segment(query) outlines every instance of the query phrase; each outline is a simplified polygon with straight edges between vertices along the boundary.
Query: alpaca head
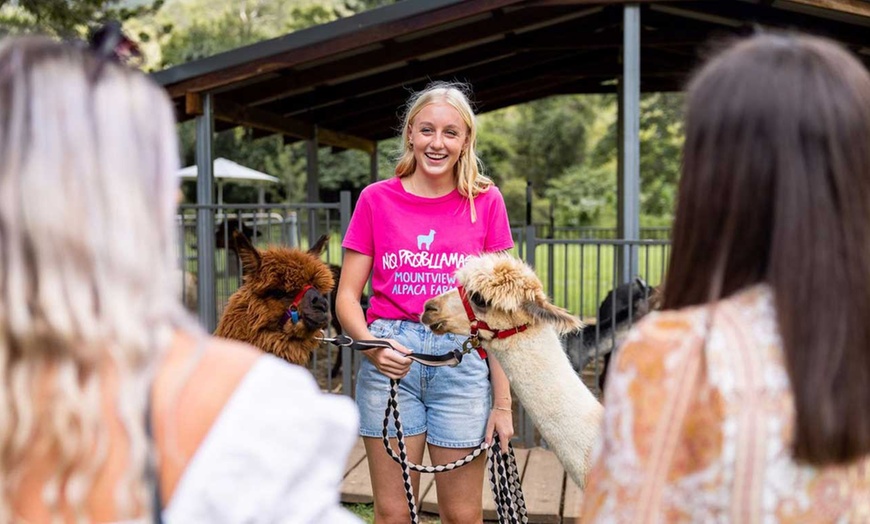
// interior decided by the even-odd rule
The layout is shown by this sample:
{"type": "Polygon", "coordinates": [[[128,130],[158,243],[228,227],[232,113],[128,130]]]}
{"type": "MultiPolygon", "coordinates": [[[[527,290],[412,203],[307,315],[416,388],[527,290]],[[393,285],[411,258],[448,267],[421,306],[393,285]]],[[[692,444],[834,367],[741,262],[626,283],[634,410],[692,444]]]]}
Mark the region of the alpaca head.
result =
{"type": "MultiPolygon", "coordinates": [[[[533,326],[544,325],[552,326],[560,335],[582,327],[581,321],[567,311],[550,303],[540,280],[531,268],[521,260],[506,254],[485,254],[468,258],[465,264],[456,274],[458,283],[465,289],[475,317],[495,330],[506,330],[523,325],[533,326]]],[[[470,334],[471,325],[458,291],[454,289],[431,299],[426,302],[421,320],[436,333],[450,332],[462,335],[470,334]]],[[[480,336],[486,340],[492,334],[482,331],[480,336]]]]}
{"type": "Polygon", "coordinates": [[[641,277],[636,277],[633,281],[619,285],[608,293],[599,307],[597,320],[598,324],[618,324],[632,317],[632,320],[637,321],[651,311],[654,306],[651,302],[653,297],[657,293],[655,288],[650,287],[641,277]]]}
{"type": "Polygon", "coordinates": [[[244,320],[253,328],[279,333],[291,339],[308,339],[327,326],[329,319],[329,303],[325,296],[334,288],[334,280],[329,266],[319,258],[325,243],[322,239],[307,252],[292,248],[274,246],[262,251],[255,248],[241,232],[233,231],[233,241],[242,263],[243,283],[230,300],[242,302],[245,307],[234,311],[244,311],[250,318],[244,320]],[[292,318],[289,312],[294,305],[299,318],[292,318]]]}

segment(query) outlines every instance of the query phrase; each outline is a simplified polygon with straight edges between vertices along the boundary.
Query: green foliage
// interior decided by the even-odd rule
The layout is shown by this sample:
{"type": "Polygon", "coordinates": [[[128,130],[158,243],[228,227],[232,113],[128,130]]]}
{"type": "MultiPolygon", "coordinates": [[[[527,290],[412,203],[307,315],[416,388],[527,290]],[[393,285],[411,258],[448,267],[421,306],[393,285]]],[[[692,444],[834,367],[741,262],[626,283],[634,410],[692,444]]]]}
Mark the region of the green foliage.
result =
{"type": "MultiPolygon", "coordinates": [[[[181,64],[347,16],[393,2],[377,0],[168,0],[164,8],[131,24],[140,35],[151,35],[146,38],[155,44],[150,48],[149,63],[159,69],[181,64]]],[[[250,134],[239,128],[216,134],[213,149],[215,157],[225,157],[249,167],[266,172],[281,179],[283,185],[267,187],[267,202],[285,201],[301,202],[306,200],[306,144],[301,142],[285,145],[281,137],[274,136],[254,140],[250,134]]],[[[358,151],[333,152],[327,148],[320,148],[318,154],[321,194],[321,200],[336,200],[338,191],[345,189],[360,189],[369,182],[369,157],[358,151]]],[[[195,162],[195,129],[190,122],[180,126],[182,155],[185,166],[195,162]]],[[[225,185],[223,198],[228,202],[256,202],[257,188],[239,185],[225,185]]],[[[382,142],[379,168],[384,177],[392,174],[392,160],[387,157],[393,148],[382,142]]],[[[189,182],[185,184],[185,197],[190,201],[195,200],[195,183],[189,182]]]]}
{"type": "Polygon", "coordinates": [[[480,116],[480,155],[504,193],[512,225],[524,224],[526,219],[526,181],[531,181],[534,194],[532,219],[534,223],[548,223],[553,219],[555,226],[591,225],[608,214],[606,209],[615,199],[615,164],[610,166],[609,157],[604,157],[596,164],[591,163],[590,153],[594,152],[607,128],[607,120],[600,119],[609,107],[610,98],[592,96],[564,96],[548,98],[480,116]]]}
{"type": "Polygon", "coordinates": [[[585,152],[586,130],[585,122],[589,120],[591,115],[587,97],[571,96],[569,97],[553,97],[528,103],[516,108],[519,115],[513,136],[516,159],[515,164],[519,173],[524,173],[527,180],[531,180],[535,187],[544,188],[549,179],[560,176],[570,166],[583,163],[585,152]]]}
{"type": "Polygon", "coordinates": [[[545,193],[547,197],[554,201],[555,223],[561,226],[590,226],[602,223],[607,209],[613,209],[616,204],[616,196],[615,173],[603,166],[588,168],[579,163],[569,167],[559,176],[549,181],[545,193]]]}
{"type": "Polygon", "coordinates": [[[0,37],[7,34],[38,33],[66,37],[82,37],[86,35],[89,28],[108,20],[123,20],[153,12],[160,8],[164,0],[145,0],[134,6],[125,5],[131,3],[117,0],[0,0],[0,37]]]}
{"type": "MultiPolygon", "coordinates": [[[[533,182],[533,222],[559,226],[616,226],[617,139],[617,97],[612,95],[568,95],[551,97],[479,116],[478,152],[487,174],[496,181],[504,195],[512,225],[525,224],[527,180],[533,182]]],[[[146,41],[150,67],[159,68],[180,64],[392,3],[388,0],[167,0],[161,9],[128,21],[124,28],[146,41]]],[[[681,120],[682,95],[671,93],[643,95],[641,102],[641,221],[644,226],[669,225],[673,211],[683,135],[681,120]]],[[[255,140],[241,129],[219,133],[215,143],[215,156],[223,156],[281,178],[283,185],[269,188],[268,200],[305,201],[306,153],[304,142],[286,145],[277,136],[255,140]]],[[[369,180],[369,156],[353,150],[337,153],[323,147],[318,152],[322,199],[334,200],[339,189],[352,189],[356,195],[369,180]]],[[[393,176],[398,138],[378,144],[378,178],[393,176]]],[[[230,202],[256,199],[256,189],[226,186],[225,199],[230,202]]],[[[182,126],[182,150],[186,165],[193,162],[193,125],[182,126]]],[[[106,0],[78,0],[82,3],[110,3],[106,0]]]]}
{"type": "Polygon", "coordinates": [[[374,511],[373,504],[346,504],[345,506],[348,510],[367,523],[371,523],[374,522],[374,511]]]}
{"type": "MultiPolygon", "coordinates": [[[[241,127],[215,134],[213,145],[214,158],[224,157],[246,166],[275,176],[282,180],[282,185],[266,185],[266,202],[280,202],[287,201],[300,202],[305,200],[304,176],[305,164],[304,147],[299,154],[300,145],[285,146],[280,136],[270,136],[255,141],[241,127]]],[[[179,125],[179,132],[183,165],[191,165],[195,163],[195,126],[192,120],[179,125]]],[[[246,185],[227,184],[224,188],[224,201],[234,203],[257,202],[258,188],[246,185]]],[[[193,180],[184,183],[183,191],[187,202],[195,201],[196,188],[193,180]]]]}
{"type": "MultiPolygon", "coordinates": [[[[503,187],[511,205],[522,203],[522,209],[510,209],[512,223],[523,223],[525,219],[525,185],[510,183],[514,180],[532,180],[535,197],[534,223],[548,223],[552,220],[557,227],[576,226],[615,226],[617,197],[617,98],[613,95],[571,95],[551,98],[481,116],[480,154],[503,187]],[[542,197],[552,202],[552,217],[548,206],[541,202],[542,197]]],[[[644,226],[665,226],[671,222],[680,165],[680,151],[683,139],[682,118],[682,95],[678,93],[643,94],[641,101],[640,141],[641,191],[641,221],[644,226]]]]}
{"type": "MultiPolygon", "coordinates": [[[[501,186],[515,176],[514,165],[517,156],[513,141],[514,131],[518,118],[518,112],[509,107],[508,109],[486,114],[478,117],[478,140],[477,153],[483,162],[485,173],[501,186]]],[[[525,188],[525,178],[523,177],[522,191],[524,196],[525,188]]]]}
{"type": "Polygon", "coordinates": [[[643,97],[641,101],[641,130],[640,134],[641,148],[640,166],[641,176],[641,204],[643,213],[651,217],[662,217],[671,215],[675,206],[677,183],[680,171],[681,150],[684,139],[684,131],[682,121],[682,113],[684,96],[680,93],[653,93],[643,97]]]}
{"type": "Polygon", "coordinates": [[[253,24],[245,24],[228,16],[211,22],[198,22],[188,28],[184,32],[174,33],[168,38],[162,48],[162,67],[169,67],[204,58],[222,52],[267,39],[267,35],[253,24]],[[220,34],[220,38],[215,37],[220,34]]]}
{"type": "Polygon", "coordinates": [[[349,16],[365,10],[394,2],[381,0],[165,0],[166,4],[158,11],[138,19],[133,25],[140,38],[159,43],[149,48],[148,69],[155,70],[169,67],[229,50],[349,16]]]}

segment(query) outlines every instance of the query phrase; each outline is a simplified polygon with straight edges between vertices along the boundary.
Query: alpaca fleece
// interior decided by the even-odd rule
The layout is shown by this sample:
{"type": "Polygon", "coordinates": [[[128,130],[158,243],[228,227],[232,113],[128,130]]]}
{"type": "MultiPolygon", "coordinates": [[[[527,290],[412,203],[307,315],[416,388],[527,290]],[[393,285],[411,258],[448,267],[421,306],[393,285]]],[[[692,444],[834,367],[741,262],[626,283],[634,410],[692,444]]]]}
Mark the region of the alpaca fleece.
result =
{"type": "Polygon", "coordinates": [[[320,343],[316,338],[329,322],[328,302],[325,296],[334,288],[334,280],[329,266],[319,258],[320,253],[277,246],[261,251],[253,247],[244,235],[234,231],[234,238],[243,268],[243,284],[230,298],[218,325],[215,335],[247,342],[292,363],[305,366],[309,363],[312,353],[320,343]],[[300,322],[285,321],[285,313],[295,297],[305,285],[311,285],[314,289],[307,292],[299,306],[300,322]]]}
{"type": "MultiPolygon", "coordinates": [[[[537,276],[531,268],[519,259],[501,254],[487,254],[470,258],[456,274],[458,282],[470,293],[477,293],[489,305],[485,307],[472,305],[476,317],[494,329],[503,330],[526,324],[528,328],[524,332],[502,339],[493,339],[490,331],[480,330],[485,348],[495,356],[504,369],[517,396],[530,415],[541,434],[575,482],[582,487],[590,466],[590,453],[599,435],[603,409],[601,405],[576,374],[562,348],[560,338],[562,334],[582,328],[582,321],[567,311],[550,303],[537,276]]],[[[466,335],[470,333],[470,324],[457,290],[452,290],[427,301],[422,321],[437,333],[451,332],[466,335]]]]}

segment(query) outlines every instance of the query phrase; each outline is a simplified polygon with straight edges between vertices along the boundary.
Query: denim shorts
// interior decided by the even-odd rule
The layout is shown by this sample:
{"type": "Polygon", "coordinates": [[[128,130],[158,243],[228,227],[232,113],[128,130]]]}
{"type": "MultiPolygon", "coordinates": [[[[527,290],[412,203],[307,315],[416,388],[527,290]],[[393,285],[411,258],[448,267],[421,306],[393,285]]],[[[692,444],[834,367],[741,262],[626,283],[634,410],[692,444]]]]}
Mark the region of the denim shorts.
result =
{"type": "MultiPolygon", "coordinates": [[[[404,435],[409,436],[425,433],[428,444],[449,448],[468,448],[478,446],[482,441],[491,406],[491,388],[487,363],[475,351],[465,355],[457,367],[430,367],[413,361],[409,373],[399,382],[398,407],[404,435]]],[[[360,413],[360,434],[365,437],[382,437],[390,383],[389,378],[379,372],[368,358],[362,357],[357,377],[356,388],[356,400],[360,413]]],[[[378,319],[368,328],[377,339],[395,339],[413,352],[434,355],[446,354],[460,347],[465,338],[454,334],[436,335],[423,325],[412,321],[378,319]]],[[[388,427],[390,436],[395,437],[395,426],[391,416],[388,427]]]]}

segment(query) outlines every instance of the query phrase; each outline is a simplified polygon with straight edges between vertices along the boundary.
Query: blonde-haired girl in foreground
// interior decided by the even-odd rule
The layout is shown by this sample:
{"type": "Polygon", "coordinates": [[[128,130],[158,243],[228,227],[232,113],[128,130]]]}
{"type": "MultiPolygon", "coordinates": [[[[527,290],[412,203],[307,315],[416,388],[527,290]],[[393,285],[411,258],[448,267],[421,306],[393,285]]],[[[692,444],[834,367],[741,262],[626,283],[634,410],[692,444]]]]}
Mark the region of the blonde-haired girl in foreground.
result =
{"type": "Polygon", "coordinates": [[[338,505],[338,488],[347,454],[354,440],[357,417],[353,403],[346,399],[322,395],[305,369],[293,367],[243,344],[210,338],[187,316],[179,302],[174,254],[177,148],[172,108],[164,92],[144,75],[86,50],[36,37],[11,38],[0,44],[0,372],[0,522],[129,522],[162,521],[183,523],[294,522],[346,522],[354,519],[338,505]],[[146,422],[153,426],[153,439],[146,429],[146,422]]]}

